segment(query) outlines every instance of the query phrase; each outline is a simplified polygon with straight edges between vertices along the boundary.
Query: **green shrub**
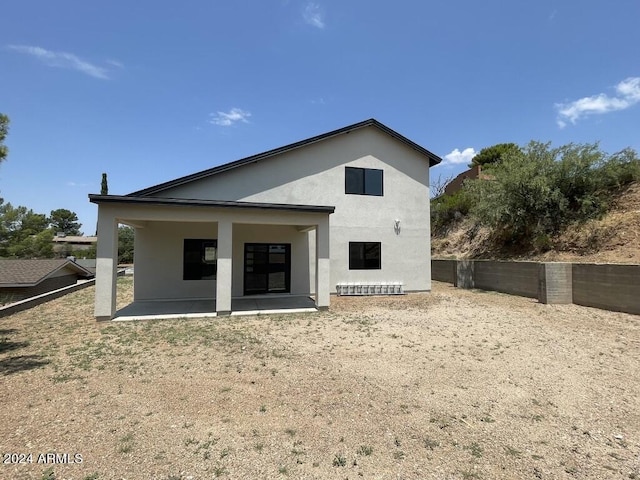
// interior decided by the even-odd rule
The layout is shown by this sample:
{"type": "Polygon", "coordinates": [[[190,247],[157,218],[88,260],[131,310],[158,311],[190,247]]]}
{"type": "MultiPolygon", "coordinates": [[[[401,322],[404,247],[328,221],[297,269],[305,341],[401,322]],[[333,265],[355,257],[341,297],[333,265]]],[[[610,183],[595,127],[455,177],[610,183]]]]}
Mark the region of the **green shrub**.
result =
{"type": "Polygon", "coordinates": [[[581,222],[598,217],[607,211],[614,196],[620,189],[631,182],[640,180],[640,160],[634,150],[628,149],[610,156],[600,150],[598,144],[571,144],[552,149],[549,143],[531,142],[524,149],[502,157],[500,162],[487,167],[484,171],[493,179],[466,181],[465,187],[468,204],[477,222],[494,228],[494,236],[502,243],[536,247],[544,250],[550,247],[549,237],[573,222],[581,222]]]}
{"type": "Polygon", "coordinates": [[[431,225],[434,232],[441,233],[446,233],[449,228],[458,220],[469,213],[471,206],[471,199],[464,188],[451,195],[444,194],[436,198],[431,201],[431,225]]]}

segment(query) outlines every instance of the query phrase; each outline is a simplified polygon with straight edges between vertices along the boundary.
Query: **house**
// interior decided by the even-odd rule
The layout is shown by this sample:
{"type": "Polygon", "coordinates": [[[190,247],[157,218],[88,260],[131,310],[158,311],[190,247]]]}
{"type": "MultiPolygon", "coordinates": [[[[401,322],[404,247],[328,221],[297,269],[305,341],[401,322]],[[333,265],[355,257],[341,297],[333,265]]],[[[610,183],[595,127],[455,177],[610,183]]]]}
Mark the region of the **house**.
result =
{"type": "Polygon", "coordinates": [[[465,180],[474,180],[478,179],[483,180],[492,180],[494,177],[485,173],[483,173],[481,165],[474,165],[474,166],[458,175],[445,186],[444,193],[448,195],[452,195],[458,192],[462,187],[465,180]]]}
{"type": "Polygon", "coordinates": [[[0,259],[0,304],[15,302],[75,284],[78,280],[93,277],[92,272],[70,260],[62,259],[0,259]]]}
{"type": "Polygon", "coordinates": [[[66,256],[73,252],[84,251],[88,251],[97,244],[97,236],[84,236],[66,235],[61,232],[55,235],[53,239],[53,252],[66,256]]]}
{"type": "Polygon", "coordinates": [[[295,143],[124,195],[89,195],[90,201],[98,205],[98,235],[95,314],[98,319],[112,319],[115,314],[117,246],[117,225],[122,222],[135,228],[134,302],[214,300],[217,315],[231,314],[234,299],[265,295],[314,296],[317,309],[329,308],[330,295],[338,284],[354,282],[366,283],[401,282],[405,292],[429,291],[431,287],[430,252],[429,167],[442,161],[439,157],[374,119],[371,119],[295,143]]]}

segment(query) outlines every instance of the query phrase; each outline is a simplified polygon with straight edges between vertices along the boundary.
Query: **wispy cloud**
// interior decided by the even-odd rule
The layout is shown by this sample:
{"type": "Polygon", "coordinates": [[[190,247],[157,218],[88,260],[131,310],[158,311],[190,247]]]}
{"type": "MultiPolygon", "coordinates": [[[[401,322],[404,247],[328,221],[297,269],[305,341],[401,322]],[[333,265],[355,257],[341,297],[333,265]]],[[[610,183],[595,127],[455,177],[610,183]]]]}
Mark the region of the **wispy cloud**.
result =
{"type": "Polygon", "coordinates": [[[560,128],[564,128],[569,121],[572,125],[582,118],[597,114],[603,114],[615,111],[624,110],[640,102],[640,77],[630,77],[617,84],[615,88],[616,96],[610,96],[604,93],[582,98],[578,100],[568,103],[561,103],[554,105],[558,111],[557,123],[560,128]]]}
{"type": "Polygon", "coordinates": [[[121,69],[125,67],[124,66],[123,63],[116,60],[110,59],[109,59],[105,62],[113,66],[121,69]]]}
{"type": "Polygon", "coordinates": [[[6,48],[13,51],[33,56],[46,65],[53,67],[73,69],[95,78],[102,79],[107,79],[109,78],[107,69],[83,60],[74,54],[66,52],[58,52],[45,49],[37,46],[15,45],[8,45],[6,48]]]}
{"type": "Polygon", "coordinates": [[[67,183],[66,181],[66,186],[71,187],[85,187],[93,185],[90,183],[79,183],[72,181],[68,181],[67,183]]]}
{"type": "Polygon", "coordinates": [[[251,113],[243,110],[239,108],[233,108],[228,112],[223,112],[219,111],[215,113],[210,114],[211,118],[210,123],[220,126],[230,126],[238,122],[248,123],[248,118],[251,117],[251,113]]]}
{"type": "Polygon", "coordinates": [[[324,15],[320,7],[317,3],[311,2],[307,3],[303,12],[303,18],[305,22],[317,28],[321,29],[325,28],[324,15]]]}
{"type": "Polygon", "coordinates": [[[466,148],[462,151],[456,148],[448,154],[444,156],[443,161],[440,165],[441,166],[451,165],[466,164],[470,163],[472,159],[477,153],[472,147],[468,147],[470,148],[466,148]]]}

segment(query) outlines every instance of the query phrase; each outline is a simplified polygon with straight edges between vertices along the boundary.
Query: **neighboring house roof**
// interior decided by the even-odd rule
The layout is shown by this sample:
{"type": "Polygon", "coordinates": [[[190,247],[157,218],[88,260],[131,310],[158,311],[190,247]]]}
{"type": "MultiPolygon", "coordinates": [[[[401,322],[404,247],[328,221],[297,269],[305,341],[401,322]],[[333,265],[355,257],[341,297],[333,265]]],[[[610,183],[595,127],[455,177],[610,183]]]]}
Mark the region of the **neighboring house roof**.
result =
{"type": "Polygon", "coordinates": [[[65,236],[54,236],[53,242],[60,243],[88,244],[97,243],[97,236],[77,236],[67,235],[65,236]]]}
{"type": "Polygon", "coordinates": [[[375,127],[416,151],[420,154],[428,158],[430,167],[438,164],[443,160],[428,150],[405,137],[374,119],[370,119],[364,121],[304,140],[222,165],[163,183],[130,193],[128,196],[133,197],[152,195],[177,186],[240,167],[244,165],[257,162],[263,160],[315,143],[340,135],[349,133],[356,130],[367,127],[375,127]]]}
{"type": "Polygon", "coordinates": [[[100,195],[90,194],[89,198],[92,203],[123,203],[149,205],[188,206],[194,206],[224,208],[263,209],[293,211],[315,213],[334,213],[335,207],[331,206],[284,204],[254,202],[238,201],[208,200],[192,199],[161,198],[159,197],[143,197],[108,195],[100,195]]]}
{"type": "Polygon", "coordinates": [[[59,270],[66,269],[76,273],[82,276],[92,276],[93,274],[85,268],[67,259],[0,259],[0,287],[26,287],[35,286],[59,270]]]}

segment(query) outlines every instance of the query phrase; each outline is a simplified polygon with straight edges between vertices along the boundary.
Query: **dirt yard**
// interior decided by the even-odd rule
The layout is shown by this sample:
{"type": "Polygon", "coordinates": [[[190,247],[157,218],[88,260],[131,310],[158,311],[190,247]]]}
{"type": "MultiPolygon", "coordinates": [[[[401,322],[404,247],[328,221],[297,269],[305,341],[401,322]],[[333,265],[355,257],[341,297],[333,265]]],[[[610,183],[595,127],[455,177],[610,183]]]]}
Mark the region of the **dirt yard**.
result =
{"type": "MultiPolygon", "coordinates": [[[[2,479],[321,479],[640,479],[640,317],[577,306],[547,306],[528,299],[495,293],[457,290],[446,284],[434,283],[433,293],[391,297],[333,298],[330,312],[316,314],[97,324],[92,317],[93,288],[0,320],[0,430],[2,479]]],[[[131,280],[120,280],[120,305],[131,298],[131,280]]]]}

